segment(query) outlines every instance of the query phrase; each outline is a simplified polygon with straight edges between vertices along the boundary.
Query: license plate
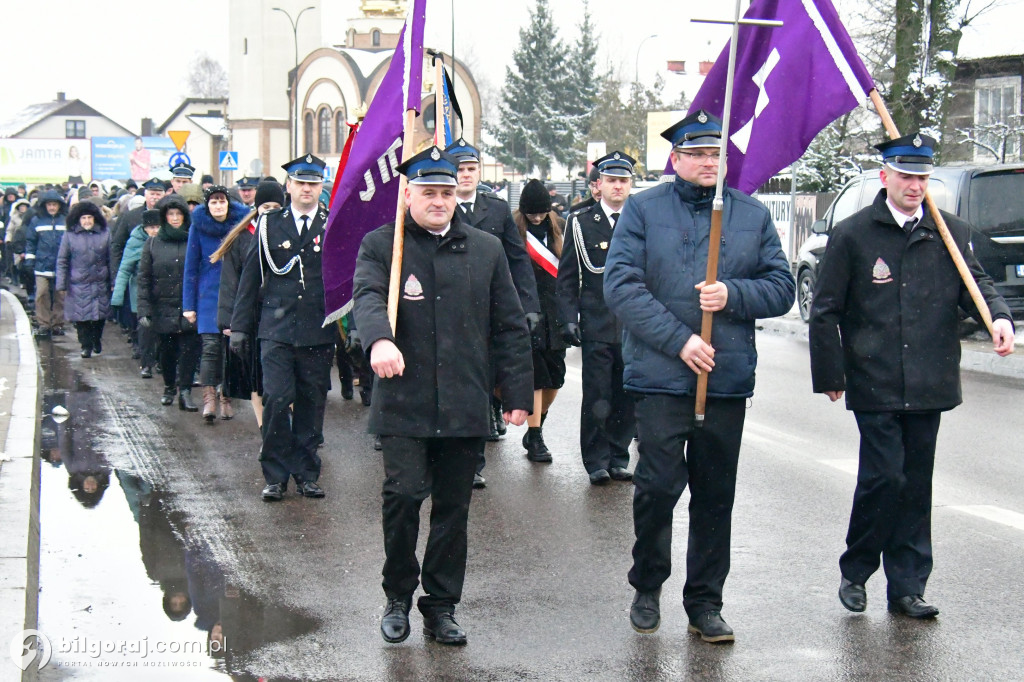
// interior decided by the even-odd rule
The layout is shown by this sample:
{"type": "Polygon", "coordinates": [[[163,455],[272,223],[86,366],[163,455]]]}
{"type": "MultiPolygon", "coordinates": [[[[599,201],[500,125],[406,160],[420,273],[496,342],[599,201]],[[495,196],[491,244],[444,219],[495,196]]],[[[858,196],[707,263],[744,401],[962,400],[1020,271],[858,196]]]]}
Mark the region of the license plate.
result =
{"type": "Polygon", "coordinates": [[[1016,276],[1019,278],[1024,278],[1024,265],[1016,265],[1016,276]]]}

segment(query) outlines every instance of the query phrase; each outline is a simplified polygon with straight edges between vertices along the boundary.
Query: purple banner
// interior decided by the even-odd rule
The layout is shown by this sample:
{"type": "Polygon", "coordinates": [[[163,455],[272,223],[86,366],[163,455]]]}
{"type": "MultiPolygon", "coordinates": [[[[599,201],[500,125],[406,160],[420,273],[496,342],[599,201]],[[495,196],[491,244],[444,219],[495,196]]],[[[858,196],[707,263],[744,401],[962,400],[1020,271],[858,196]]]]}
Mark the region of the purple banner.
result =
{"type": "Polygon", "coordinates": [[[401,162],[404,115],[407,109],[419,110],[422,93],[423,33],[426,0],[415,0],[386,73],[375,94],[354,142],[331,206],[327,223],[322,264],[325,290],[326,323],[341,318],[351,306],[353,281],[356,259],[361,241],[368,232],[394,220],[398,198],[399,176],[395,169],[401,162]]]}
{"type": "MultiPolygon", "coordinates": [[[[829,0],[754,0],[743,17],[753,19],[770,19],[783,21],[782,27],[740,26],[738,40],[727,161],[727,181],[730,186],[750,194],[776,173],[800,158],[818,133],[836,119],[857,107],[874,85],[834,7],[829,0]]],[[[727,43],[692,104],[690,113],[702,108],[719,116],[723,115],[727,76],[729,47],[727,43]]]]}

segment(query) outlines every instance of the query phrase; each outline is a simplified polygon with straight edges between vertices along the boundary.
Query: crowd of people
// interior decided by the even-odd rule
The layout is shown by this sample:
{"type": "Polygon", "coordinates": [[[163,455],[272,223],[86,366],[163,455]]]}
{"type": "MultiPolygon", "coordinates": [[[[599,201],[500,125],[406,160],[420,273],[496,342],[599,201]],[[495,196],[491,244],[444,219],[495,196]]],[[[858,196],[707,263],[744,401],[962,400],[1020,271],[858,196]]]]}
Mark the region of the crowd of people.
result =
{"type": "MultiPolygon", "coordinates": [[[[244,178],[233,188],[192,181],[193,167],[176,164],[169,184],[155,178],[104,194],[102,186],[37,189],[34,201],[15,188],[5,194],[6,268],[26,285],[40,338],[63,334],[64,321],[76,325],[83,359],[101,354],[104,322],[115,320],[134,345],[143,379],[158,366],[165,382],[160,402],[216,420],[233,418],[233,399],[251,400],[262,435],[263,501],[282,501],[292,481],[302,498],[322,499],[320,446],[332,363],[337,361],[344,399],[352,399],[355,376],[383,459],[384,609],[380,633],[389,644],[406,640],[413,594],[420,585],[424,634],[443,644],[465,644],[467,635],[454,618],[466,570],[468,510],[473,489],[484,488],[485,444],[504,435],[507,424],[528,425],[522,442],[527,460],[544,465],[554,459],[542,435],[548,413],[566,379],[566,348],[581,346],[580,459],[592,486],[633,482],[632,627],[642,634],[659,629],[661,588],[671,573],[673,512],[684,490],[690,490],[684,602],[690,630],[708,642],[732,642],[735,634],[720,615],[730,562],[732,510],[747,401],[753,395],[756,364],[754,320],[786,314],[794,303],[795,283],[769,211],[757,199],[718,184],[722,123],[701,109],[666,129],[674,178],[632,196],[635,160],[620,150],[593,161],[589,195],[574,205],[537,179],[524,184],[516,211],[481,184],[481,153],[462,138],[445,149],[431,146],[396,167],[405,178],[402,261],[393,261],[394,222],[365,235],[355,263],[353,311],[337,324],[326,324],[322,256],[330,193],[323,182],[325,163],[309,153],[284,165],[288,180],[244,178]],[[422,565],[416,559],[420,506],[431,497],[430,530],[422,565]],[[718,276],[708,276],[715,211],[721,211],[718,276]],[[630,446],[639,441],[637,465],[630,471],[630,446]],[[710,334],[701,331],[711,314],[716,321],[710,334]],[[392,301],[393,268],[401,293],[392,301]],[[201,407],[191,396],[201,386],[201,407]]],[[[939,611],[922,599],[931,564],[929,522],[931,469],[940,412],[960,403],[955,327],[958,306],[976,314],[922,204],[932,164],[931,140],[918,134],[880,145],[883,188],[874,205],[839,225],[824,259],[810,327],[815,390],[837,401],[846,389],[862,435],[860,468],[838,596],[853,612],[866,609],[865,582],[884,559],[892,611],[913,618],[933,618],[939,611]]],[[[994,348],[1001,356],[1013,352],[1014,330],[1008,309],[967,247],[967,226],[949,217],[950,227],[993,316],[994,348]]]]}

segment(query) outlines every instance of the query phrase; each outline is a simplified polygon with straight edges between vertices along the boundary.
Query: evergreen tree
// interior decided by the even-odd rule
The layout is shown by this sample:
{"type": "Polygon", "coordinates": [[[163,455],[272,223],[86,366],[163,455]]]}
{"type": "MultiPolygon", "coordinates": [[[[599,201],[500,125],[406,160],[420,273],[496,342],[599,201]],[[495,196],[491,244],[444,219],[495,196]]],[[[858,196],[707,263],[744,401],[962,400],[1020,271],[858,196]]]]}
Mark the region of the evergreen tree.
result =
{"type": "Polygon", "coordinates": [[[599,41],[589,10],[589,0],[584,1],[583,18],[577,29],[577,40],[574,47],[569,54],[569,74],[571,85],[570,93],[564,101],[565,112],[575,119],[573,140],[568,157],[563,163],[570,166],[581,165],[585,162],[585,145],[588,140],[593,121],[594,107],[597,100],[600,83],[600,79],[597,73],[596,56],[599,41]]]}
{"type": "Polygon", "coordinates": [[[523,173],[529,173],[536,167],[542,177],[548,177],[553,160],[571,159],[575,117],[565,113],[563,103],[570,89],[566,72],[567,51],[557,34],[547,0],[537,0],[527,27],[520,29],[520,44],[513,53],[513,66],[507,67],[500,110],[500,119],[497,126],[486,125],[497,142],[490,150],[497,159],[523,173]]]}
{"type": "Polygon", "coordinates": [[[623,87],[622,81],[610,71],[602,78],[600,91],[595,105],[590,136],[592,140],[605,142],[608,151],[620,150],[637,159],[637,172],[646,172],[647,126],[647,113],[663,108],[661,93],[664,83],[660,75],[652,89],[635,82],[631,83],[628,97],[624,102],[621,95],[623,87]]]}

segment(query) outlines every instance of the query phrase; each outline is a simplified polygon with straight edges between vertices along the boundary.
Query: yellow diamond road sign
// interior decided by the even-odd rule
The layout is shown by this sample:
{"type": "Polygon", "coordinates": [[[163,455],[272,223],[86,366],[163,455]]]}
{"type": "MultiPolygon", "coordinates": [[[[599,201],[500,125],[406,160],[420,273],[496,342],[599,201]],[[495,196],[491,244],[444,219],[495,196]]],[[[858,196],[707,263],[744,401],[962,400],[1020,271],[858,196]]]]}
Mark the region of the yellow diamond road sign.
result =
{"type": "Polygon", "coordinates": [[[168,131],[168,134],[178,151],[182,151],[187,139],[191,132],[186,130],[184,131],[168,131]]]}

